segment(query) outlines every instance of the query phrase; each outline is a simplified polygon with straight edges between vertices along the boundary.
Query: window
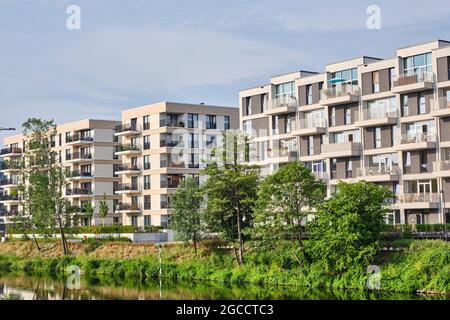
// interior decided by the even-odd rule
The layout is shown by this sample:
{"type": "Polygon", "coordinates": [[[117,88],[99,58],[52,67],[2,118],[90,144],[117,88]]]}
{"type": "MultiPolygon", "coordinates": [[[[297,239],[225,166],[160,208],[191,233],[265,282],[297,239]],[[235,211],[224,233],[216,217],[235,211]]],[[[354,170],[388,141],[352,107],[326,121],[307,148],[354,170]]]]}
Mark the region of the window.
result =
{"type": "Polygon", "coordinates": [[[390,89],[392,89],[394,85],[394,81],[396,77],[397,73],[396,74],[396,70],[395,68],[391,68],[389,69],[390,85],[390,89]]]}
{"type": "Polygon", "coordinates": [[[151,215],[145,215],[144,218],[144,226],[151,226],[151,215]]]}
{"type": "Polygon", "coordinates": [[[411,165],[411,152],[406,152],[404,156],[404,166],[406,167],[410,167],[411,165]]]}
{"type": "Polygon", "coordinates": [[[209,149],[216,147],[216,136],[212,135],[207,135],[206,138],[206,148],[209,149]]]}
{"type": "Polygon", "coordinates": [[[245,100],[245,108],[246,112],[245,115],[251,115],[252,113],[251,97],[246,97],[245,100]]]}
{"type": "Polygon", "coordinates": [[[260,109],[261,113],[265,112],[267,109],[267,94],[262,94],[260,98],[261,100],[261,107],[260,109]]]}
{"type": "Polygon", "coordinates": [[[135,227],[138,227],[138,217],[136,216],[132,216],[131,219],[131,225],[135,227]]]}
{"type": "Polygon", "coordinates": [[[243,126],[244,131],[249,135],[253,134],[252,133],[252,124],[251,120],[246,120],[248,121],[244,121],[243,126]]]}
{"type": "Polygon", "coordinates": [[[307,85],[306,88],[306,99],[307,97],[306,101],[307,105],[309,105],[313,104],[313,100],[312,85],[307,85]]]}
{"type": "Polygon", "coordinates": [[[379,71],[376,71],[372,73],[372,87],[373,93],[376,93],[380,92],[379,73],[379,71]]]}
{"type": "Polygon", "coordinates": [[[72,156],[71,151],[70,149],[66,149],[65,152],[65,160],[67,161],[72,160],[72,156]]]}
{"type": "Polygon", "coordinates": [[[394,146],[396,144],[397,132],[397,126],[395,125],[394,124],[391,128],[391,146],[394,146]]]}
{"type": "MultiPolygon", "coordinates": [[[[358,85],[358,73],[357,68],[352,68],[354,69],[349,69],[333,73],[332,74],[332,79],[343,79],[344,81],[337,83],[340,85],[358,85]]],[[[331,85],[336,87],[336,84],[331,85]]]]}
{"type": "Polygon", "coordinates": [[[314,136],[308,136],[307,144],[308,154],[309,155],[313,155],[314,153],[314,136]]]}
{"type": "Polygon", "coordinates": [[[285,96],[290,97],[295,96],[295,87],[294,82],[286,82],[288,83],[284,83],[276,85],[275,90],[275,94],[276,98],[277,98],[285,96]]]}
{"type": "Polygon", "coordinates": [[[144,150],[149,150],[151,147],[150,140],[150,136],[144,136],[143,139],[144,146],[143,144],[144,150]]]}
{"type": "Polygon", "coordinates": [[[145,195],[144,198],[144,210],[151,210],[151,195],[145,195]]]}
{"type": "Polygon", "coordinates": [[[229,130],[230,128],[230,117],[228,116],[224,116],[224,130],[229,130]]]}
{"type": "Polygon", "coordinates": [[[331,107],[330,114],[330,126],[336,126],[336,109],[335,107],[331,107]]]}
{"type": "Polygon", "coordinates": [[[146,130],[150,130],[150,120],[148,115],[146,116],[144,116],[143,119],[143,129],[146,130]]]}
{"type": "Polygon", "coordinates": [[[194,114],[190,113],[188,115],[188,128],[198,128],[198,114],[194,114]]]}
{"type": "Polygon", "coordinates": [[[59,140],[58,138],[59,141],[58,142],[59,146],[62,146],[62,134],[59,134],[59,140]]]}
{"type": "Polygon", "coordinates": [[[409,116],[409,96],[407,95],[403,95],[402,98],[402,116],[409,116]]]}
{"type": "Polygon", "coordinates": [[[189,162],[188,167],[191,168],[199,168],[199,154],[197,154],[191,153],[189,156],[189,162]]]}
{"type": "Polygon", "coordinates": [[[151,168],[151,162],[150,157],[149,155],[145,155],[143,159],[144,169],[145,170],[150,170],[151,168]]]}
{"type": "Polygon", "coordinates": [[[381,148],[381,129],[380,127],[376,127],[375,129],[374,140],[374,147],[377,148],[381,148]]]}
{"type": "Polygon", "coordinates": [[[144,190],[150,190],[151,188],[151,176],[147,175],[145,176],[144,177],[144,190]]]}
{"type": "Polygon", "coordinates": [[[346,177],[348,178],[352,178],[353,176],[353,161],[351,159],[347,159],[346,164],[346,177]]]}
{"type": "Polygon", "coordinates": [[[428,162],[427,151],[425,150],[421,150],[420,153],[420,171],[421,173],[426,172],[428,172],[428,162]]]}
{"type": "Polygon", "coordinates": [[[189,134],[188,143],[188,147],[191,148],[199,148],[199,135],[197,134],[189,134]]]}
{"type": "Polygon", "coordinates": [[[421,114],[425,114],[426,112],[426,101],[425,96],[421,93],[419,93],[419,108],[418,113],[421,114]]]}
{"type": "Polygon", "coordinates": [[[72,136],[71,132],[66,132],[65,135],[65,140],[66,144],[71,142],[72,140],[72,136]]]}
{"type": "Polygon", "coordinates": [[[279,116],[273,116],[272,119],[272,134],[274,135],[278,135],[279,133],[279,116]]]}
{"type": "Polygon", "coordinates": [[[214,115],[206,115],[206,129],[216,129],[217,127],[216,120],[216,116],[214,115]]]}
{"type": "Polygon", "coordinates": [[[344,122],[347,126],[348,125],[352,123],[352,117],[351,108],[348,106],[346,106],[345,109],[345,117],[344,122]]]}
{"type": "Polygon", "coordinates": [[[51,137],[51,146],[52,148],[56,146],[56,137],[57,136],[53,135],[51,137]]]}
{"type": "Polygon", "coordinates": [[[331,178],[334,179],[336,178],[337,172],[337,159],[333,158],[331,161],[331,178]]]}
{"type": "Polygon", "coordinates": [[[405,76],[416,75],[414,74],[422,75],[427,72],[431,72],[432,70],[432,54],[430,53],[424,53],[426,54],[422,54],[409,57],[403,59],[403,71],[405,76]]]}

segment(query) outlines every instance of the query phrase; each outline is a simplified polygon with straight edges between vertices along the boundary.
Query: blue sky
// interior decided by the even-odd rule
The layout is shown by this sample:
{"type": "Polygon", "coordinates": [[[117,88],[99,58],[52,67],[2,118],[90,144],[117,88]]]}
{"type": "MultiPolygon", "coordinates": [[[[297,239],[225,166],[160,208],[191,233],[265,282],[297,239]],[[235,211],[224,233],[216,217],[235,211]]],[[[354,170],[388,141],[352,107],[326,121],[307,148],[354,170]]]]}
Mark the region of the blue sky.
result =
{"type": "Polygon", "coordinates": [[[393,56],[395,48],[440,38],[450,40],[450,5],[448,0],[408,1],[363,0],[341,1],[228,0],[224,1],[202,0],[71,0],[0,0],[0,38],[1,42],[0,77],[0,126],[19,126],[29,116],[53,119],[60,123],[87,118],[118,119],[120,110],[165,100],[170,101],[238,106],[238,90],[264,83],[273,75],[299,70],[323,71],[326,63],[366,55],[384,58],[393,56]],[[69,31],[66,27],[66,9],[73,3],[81,8],[81,30],[69,31]],[[368,30],[366,8],[373,3],[381,8],[381,30],[368,30]]]}

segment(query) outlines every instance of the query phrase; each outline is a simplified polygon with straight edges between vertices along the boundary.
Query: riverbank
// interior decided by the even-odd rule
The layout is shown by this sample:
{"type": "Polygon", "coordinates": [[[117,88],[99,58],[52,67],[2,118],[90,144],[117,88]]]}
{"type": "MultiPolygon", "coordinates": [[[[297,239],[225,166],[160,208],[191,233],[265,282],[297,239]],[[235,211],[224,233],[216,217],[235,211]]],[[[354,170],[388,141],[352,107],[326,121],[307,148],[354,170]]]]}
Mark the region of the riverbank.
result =
{"type": "MultiPolygon", "coordinates": [[[[339,275],[329,275],[318,265],[304,265],[297,259],[296,248],[287,245],[274,251],[263,253],[250,251],[246,255],[246,262],[244,266],[238,266],[235,261],[234,254],[228,250],[214,248],[210,242],[202,245],[196,254],[189,245],[168,245],[163,248],[163,277],[171,281],[211,281],[219,283],[242,284],[249,283],[254,284],[338,288],[365,290],[367,278],[365,270],[353,269],[339,275]]],[[[63,257],[58,242],[43,243],[40,253],[31,241],[10,241],[0,244],[0,269],[9,272],[24,272],[30,275],[49,275],[64,278],[65,268],[70,265],[78,265],[85,276],[107,283],[115,280],[142,282],[156,279],[159,274],[159,257],[157,248],[153,245],[139,245],[116,242],[94,243],[71,243],[70,248],[72,255],[63,257]]],[[[402,251],[384,252],[373,262],[381,267],[381,290],[389,292],[415,293],[420,292],[450,294],[450,246],[441,241],[413,241],[402,251]]]]}

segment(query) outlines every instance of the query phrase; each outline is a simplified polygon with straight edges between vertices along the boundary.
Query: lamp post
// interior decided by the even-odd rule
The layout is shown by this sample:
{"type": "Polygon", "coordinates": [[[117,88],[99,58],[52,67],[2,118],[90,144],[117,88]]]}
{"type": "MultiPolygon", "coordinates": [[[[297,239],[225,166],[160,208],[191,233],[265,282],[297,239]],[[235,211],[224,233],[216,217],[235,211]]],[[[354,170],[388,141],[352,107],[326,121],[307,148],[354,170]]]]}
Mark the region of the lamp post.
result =
{"type": "Polygon", "coordinates": [[[448,238],[447,233],[447,227],[446,214],[445,201],[444,190],[441,190],[441,200],[443,212],[443,216],[444,230],[444,239],[447,243],[448,238]]]}

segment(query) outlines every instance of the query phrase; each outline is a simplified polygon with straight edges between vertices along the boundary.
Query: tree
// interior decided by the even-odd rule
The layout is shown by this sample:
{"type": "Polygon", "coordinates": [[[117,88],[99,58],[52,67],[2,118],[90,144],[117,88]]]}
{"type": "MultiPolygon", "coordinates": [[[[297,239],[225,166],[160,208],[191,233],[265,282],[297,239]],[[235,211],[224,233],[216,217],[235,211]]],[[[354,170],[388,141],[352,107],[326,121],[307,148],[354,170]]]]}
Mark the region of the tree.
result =
{"type": "Polygon", "coordinates": [[[201,207],[203,197],[202,192],[196,181],[190,177],[183,180],[175,193],[171,198],[171,205],[174,211],[171,217],[171,228],[177,232],[177,237],[183,241],[193,241],[195,252],[197,252],[197,243],[201,240],[204,229],[203,222],[203,217],[201,207]]]}
{"type": "Polygon", "coordinates": [[[109,207],[106,200],[106,194],[104,194],[102,200],[100,200],[99,205],[99,215],[102,219],[103,226],[105,226],[105,219],[109,212],[109,207]]]}
{"type": "Polygon", "coordinates": [[[85,215],[88,219],[89,226],[93,225],[92,224],[92,219],[94,215],[95,209],[95,207],[93,206],[91,201],[87,201],[82,209],[83,209],[85,215]]]}
{"type": "Polygon", "coordinates": [[[258,198],[256,206],[254,223],[255,225],[251,232],[259,245],[268,248],[272,248],[277,245],[275,240],[298,240],[303,250],[302,231],[302,224],[317,204],[324,200],[326,193],[326,186],[324,182],[320,180],[316,180],[311,171],[299,162],[291,162],[281,167],[276,173],[265,178],[262,182],[258,191],[258,198]]]}
{"type": "Polygon", "coordinates": [[[52,233],[55,226],[59,229],[64,255],[69,253],[68,246],[64,230],[64,218],[67,208],[70,207],[68,202],[63,196],[63,192],[66,177],[65,172],[58,161],[56,152],[51,149],[51,138],[56,135],[56,124],[52,121],[31,118],[22,125],[24,135],[25,135],[26,150],[20,172],[20,179],[19,190],[23,195],[23,210],[25,215],[30,217],[30,224],[33,230],[41,234],[52,233]]]}
{"type": "Polygon", "coordinates": [[[220,234],[227,240],[232,241],[239,264],[244,264],[244,230],[252,225],[256,197],[260,171],[258,166],[251,166],[244,162],[248,159],[248,139],[244,134],[227,131],[224,135],[224,140],[222,148],[216,150],[217,159],[209,164],[203,172],[209,177],[203,186],[207,199],[205,215],[209,230],[220,234]],[[238,243],[238,253],[236,253],[236,239],[238,243]]]}
{"type": "Polygon", "coordinates": [[[378,239],[385,226],[385,216],[389,211],[388,207],[394,195],[388,188],[362,181],[352,184],[342,182],[338,184],[336,193],[328,200],[319,206],[312,223],[307,227],[311,238],[309,252],[316,262],[320,263],[326,272],[333,274],[338,274],[354,267],[359,268],[365,268],[374,258],[378,249],[378,239]]]}

